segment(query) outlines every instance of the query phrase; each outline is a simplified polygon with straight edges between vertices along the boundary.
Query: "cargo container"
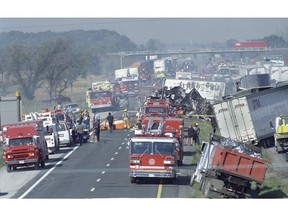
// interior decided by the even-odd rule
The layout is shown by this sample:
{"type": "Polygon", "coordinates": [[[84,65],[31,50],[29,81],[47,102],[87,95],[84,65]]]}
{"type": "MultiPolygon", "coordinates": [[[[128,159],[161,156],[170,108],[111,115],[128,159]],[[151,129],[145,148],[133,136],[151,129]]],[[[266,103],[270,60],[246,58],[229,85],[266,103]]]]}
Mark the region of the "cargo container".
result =
{"type": "Polygon", "coordinates": [[[206,98],[208,101],[212,102],[221,101],[223,96],[224,96],[232,92],[232,90],[230,87],[229,83],[223,82],[208,81],[185,79],[186,80],[180,79],[166,79],[164,84],[168,89],[172,89],[174,87],[179,86],[185,89],[186,93],[188,93],[194,88],[198,91],[202,98],[206,98]]]}
{"type": "Polygon", "coordinates": [[[283,85],[275,88],[271,87],[254,88],[241,91],[225,98],[222,102],[213,105],[214,112],[221,136],[235,140],[247,143],[266,147],[275,145],[273,137],[274,133],[273,129],[270,126],[270,121],[274,121],[276,117],[287,113],[288,101],[288,85],[283,85]]]}
{"type": "Polygon", "coordinates": [[[203,142],[201,158],[193,175],[191,180],[200,183],[200,189],[206,198],[256,198],[260,191],[260,186],[264,183],[266,172],[268,168],[268,161],[261,158],[260,149],[253,146],[248,146],[243,143],[234,141],[220,136],[211,135],[210,141],[204,144],[203,142]]]}

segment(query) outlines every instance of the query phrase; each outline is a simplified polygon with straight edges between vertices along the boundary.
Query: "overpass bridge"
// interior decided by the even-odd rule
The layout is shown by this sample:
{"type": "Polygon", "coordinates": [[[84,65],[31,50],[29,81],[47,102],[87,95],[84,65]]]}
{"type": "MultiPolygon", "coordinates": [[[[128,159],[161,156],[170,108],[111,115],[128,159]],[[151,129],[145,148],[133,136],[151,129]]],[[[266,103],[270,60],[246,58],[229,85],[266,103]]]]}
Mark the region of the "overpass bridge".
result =
{"type": "Polygon", "coordinates": [[[155,55],[164,56],[179,55],[192,54],[196,55],[201,54],[211,54],[232,53],[249,53],[273,51],[277,49],[263,48],[204,48],[202,49],[188,49],[168,50],[156,50],[136,51],[125,51],[114,53],[108,53],[108,55],[117,55],[122,57],[137,56],[151,56],[155,55]]]}

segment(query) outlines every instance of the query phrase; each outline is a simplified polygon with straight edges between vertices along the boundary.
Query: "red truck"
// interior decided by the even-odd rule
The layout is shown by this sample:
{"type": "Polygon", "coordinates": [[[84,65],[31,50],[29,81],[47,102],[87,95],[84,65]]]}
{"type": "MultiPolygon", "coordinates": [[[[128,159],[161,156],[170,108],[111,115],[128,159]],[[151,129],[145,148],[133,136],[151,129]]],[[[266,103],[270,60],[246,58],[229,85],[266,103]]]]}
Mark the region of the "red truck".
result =
{"type": "Polygon", "coordinates": [[[143,113],[143,117],[148,116],[170,116],[175,117],[176,115],[176,114],[172,112],[171,104],[167,101],[164,99],[149,97],[144,103],[143,113]]]}
{"type": "Polygon", "coordinates": [[[182,166],[183,162],[183,136],[182,131],[184,127],[184,119],[180,118],[168,117],[154,116],[150,117],[143,117],[142,122],[144,126],[144,128],[156,128],[160,125],[162,124],[163,126],[163,134],[169,134],[173,136],[174,138],[178,140],[179,145],[176,151],[177,166],[182,166]]]}
{"type": "Polygon", "coordinates": [[[39,169],[39,164],[41,167],[45,167],[45,161],[49,159],[47,146],[44,135],[45,129],[43,126],[43,120],[36,120],[34,121],[18,122],[18,123],[2,125],[2,137],[4,149],[3,159],[6,164],[7,172],[11,172],[11,170],[15,170],[19,167],[34,165],[35,169],[39,169]]]}
{"type": "Polygon", "coordinates": [[[246,42],[233,42],[232,47],[233,48],[268,48],[268,43],[264,41],[248,41],[246,42]]]}
{"type": "Polygon", "coordinates": [[[195,172],[191,178],[192,184],[194,180],[200,183],[200,189],[206,198],[256,198],[260,191],[260,186],[264,181],[266,172],[268,168],[268,161],[261,158],[260,149],[253,146],[246,145],[243,143],[237,142],[230,139],[214,135],[211,135],[210,143],[204,143],[202,147],[202,155],[195,172]]]}
{"type": "Polygon", "coordinates": [[[152,178],[164,179],[168,179],[173,182],[177,177],[177,159],[176,155],[177,149],[180,145],[178,139],[169,135],[163,133],[162,129],[160,124],[157,129],[153,128],[147,128],[141,131],[144,133],[137,134],[128,142],[129,150],[129,176],[132,183],[137,183],[139,179],[152,178]]]}

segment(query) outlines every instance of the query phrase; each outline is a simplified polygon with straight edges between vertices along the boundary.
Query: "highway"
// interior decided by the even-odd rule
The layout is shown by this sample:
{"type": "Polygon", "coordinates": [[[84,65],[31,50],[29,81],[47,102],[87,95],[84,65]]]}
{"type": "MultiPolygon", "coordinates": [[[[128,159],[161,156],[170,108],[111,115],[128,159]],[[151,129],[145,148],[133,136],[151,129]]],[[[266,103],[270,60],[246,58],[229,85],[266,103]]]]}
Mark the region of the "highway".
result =
{"type": "MultiPolygon", "coordinates": [[[[49,155],[50,159],[46,162],[46,167],[35,171],[33,167],[22,168],[7,174],[4,166],[1,170],[0,198],[39,199],[72,199],[77,198],[81,199],[104,198],[193,198],[193,192],[190,186],[190,177],[196,167],[191,165],[192,159],[191,147],[184,146],[184,164],[178,170],[178,178],[174,183],[153,179],[149,179],[132,184],[128,175],[129,169],[129,150],[127,145],[127,141],[133,134],[134,130],[118,130],[111,133],[108,131],[101,131],[100,142],[95,143],[89,142],[80,146],[76,144],[70,147],[62,147],[58,153],[49,155]]],[[[131,107],[136,107],[133,100],[129,105],[131,115],[135,114],[131,107]]],[[[118,111],[113,113],[116,118],[121,116],[122,111],[118,111]]],[[[101,113],[102,119],[108,113],[101,113]]]]}

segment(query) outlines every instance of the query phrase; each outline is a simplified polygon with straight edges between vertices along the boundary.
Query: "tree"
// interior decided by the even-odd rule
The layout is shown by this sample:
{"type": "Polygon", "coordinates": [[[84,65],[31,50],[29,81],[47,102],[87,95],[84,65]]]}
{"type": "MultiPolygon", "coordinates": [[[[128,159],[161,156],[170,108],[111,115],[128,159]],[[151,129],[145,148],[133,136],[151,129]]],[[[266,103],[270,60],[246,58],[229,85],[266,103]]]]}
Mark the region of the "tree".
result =
{"type": "Polygon", "coordinates": [[[73,49],[72,43],[66,40],[62,39],[57,40],[48,42],[41,47],[41,54],[39,59],[38,70],[42,70],[45,75],[45,81],[48,83],[47,88],[50,98],[61,95],[64,90],[68,88],[69,84],[71,85],[79,76],[85,76],[86,74],[84,67],[86,61],[82,54],[76,53],[73,49]]]}
{"type": "Polygon", "coordinates": [[[7,60],[6,58],[7,63],[6,67],[7,73],[9,73],[14,83],[19,85],[23,96],[30,100],[33,100],[35,96],[35,92],[38,87],[39,89],[39,84],[43,79],[43,75],[41,70],[36,70],[36,65],[35,58],[36,54],[31,47],[26,47],[22,45],[15,45],[7,49],[7,60]]]}
{"type": "Polygon", "coordinates": [[[285,47],[285,43],[286,43],[284,39],[280,36],[278,36],[274,34],[272,35],[271,35],[264,37],[264,39],[268,44],[269,47],[274,48],[283,48],[285,47]]]}
{"type": "Polygon", "coordinates": [[[146,42],[146,46],[147,50],[157,50],[165,48],[165,45],[162,43],[161,43],[159,39],[150,39],[146,42]]]}

